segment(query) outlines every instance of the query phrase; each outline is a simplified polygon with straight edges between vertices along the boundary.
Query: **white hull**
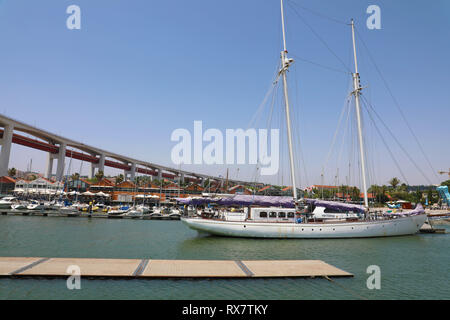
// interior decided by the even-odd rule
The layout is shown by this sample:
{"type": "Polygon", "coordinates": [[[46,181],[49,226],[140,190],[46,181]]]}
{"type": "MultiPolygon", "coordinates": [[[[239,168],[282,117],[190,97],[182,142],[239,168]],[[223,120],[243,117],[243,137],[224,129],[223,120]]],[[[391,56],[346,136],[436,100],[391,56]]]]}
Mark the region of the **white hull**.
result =
{"type": "Polygon", "coordinates": [[[194,218],[180,218],[183,222],[192,229],[203,232],[209,233],[215,235],[237,237],[264,238],[292,238],[307,239],[330,238],[355,238],[378,237],[409,235],[417,233],[427,218],[425,214],[388,220],[350,222],[332,223],[288,223],[254,222],[250,221],[240,222],[225,221],[194,218]]]}
{"type": "Polygon", "coordinates": [[[12,205],[11,208],[14,210],[25,210],[27,209],[27,205],[25,204],[14,204],[16,205],[12,205]]]}
{"type": "Polygon", "coordinates": [[[139,210],[131,210],[123,214],[121,215],[123,216],[135,217],[139,217],[143,216],[143,212],[139,210]]]}

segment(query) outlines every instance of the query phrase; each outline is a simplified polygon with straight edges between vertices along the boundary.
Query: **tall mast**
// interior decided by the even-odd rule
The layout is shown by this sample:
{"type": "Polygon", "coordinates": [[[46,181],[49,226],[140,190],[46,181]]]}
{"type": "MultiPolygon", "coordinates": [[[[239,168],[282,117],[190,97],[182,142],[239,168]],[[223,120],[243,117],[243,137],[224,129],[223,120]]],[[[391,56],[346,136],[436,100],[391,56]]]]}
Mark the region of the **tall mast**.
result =
{"type": "Polygon", "coordinates": [[[292,183],[294,203],[297,209],[297,192],[295,176],[294,156],[293,152],[292,139],[291,129],[290,112],[289,102],[287,81],[287,77],[286,73],[291,63],[295,61],[292,59],[288,59],[287,56],[286,41],[285,30],[284,13],[283,0],[281,0],[281,13],[282,23],[283,45],[284,50],[281,53],[281,68],[280,73],[283,79],[284,94],[285,102],[285,108],[287,128],[288,142],[290,162],[291,179],[292,183]]]}
{"type": "Polygon", "coordinates": [[[356,52],[355,33],[354,22],[352,18],[351,23],[352,31],[353,49],[354,53],[355,73],[352,74],[353,80],[353,93],[355,97],[355,104],[357,121],[359,146],[360,150],[361,171],[363,183],[364,205],[368,209],[368,200],[366,178],[366,166],[365,159],[364,144],[362,132],[361,110],[360,107],[360,93],[361,89],[360,82],[360,77],[358,71],[357,57],[356,52]]]}

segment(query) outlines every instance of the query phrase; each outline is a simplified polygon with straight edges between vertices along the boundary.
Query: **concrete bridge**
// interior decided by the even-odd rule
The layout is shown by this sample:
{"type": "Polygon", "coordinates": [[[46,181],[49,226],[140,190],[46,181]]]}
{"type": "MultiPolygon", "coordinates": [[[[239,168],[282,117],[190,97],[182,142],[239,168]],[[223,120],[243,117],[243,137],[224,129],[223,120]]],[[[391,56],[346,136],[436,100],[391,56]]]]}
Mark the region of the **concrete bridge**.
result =
{"type": "MultiPolygon", "coordinates": [[[[145,161],[135,159],[69,139],[35,127],[0,114],[0,134],[0,142],[1,146],[0,159],[0,176],[4,176],[8,174],[9,163],[12,143],[14,143],[47,152],[48,156],[48,160],[46,176],[48,179],[52,176],[54,161],[57,160],[56,177],[57,181],[61,181],[64,176],[65,157],[69,157],[91,163],[91,168],[89,176],[92,177],[100,170],[104,172],[104,167],[106,166],[124,170],[124,178],[133,180],[136,173],[140,173],[157,177],[160,181],[163,178],[173,179],[178,178],[183,182],[201,182],[207,179],[214,181],[223,181],[223,177],[218,177],[181,170],[163,166],[145,161]],[[15,132],[25,133],[35,137],[35,140],[15,132]]],[[[244,181],[228,180],[232,183],[237,184],[250,184],[244,181]]]]}

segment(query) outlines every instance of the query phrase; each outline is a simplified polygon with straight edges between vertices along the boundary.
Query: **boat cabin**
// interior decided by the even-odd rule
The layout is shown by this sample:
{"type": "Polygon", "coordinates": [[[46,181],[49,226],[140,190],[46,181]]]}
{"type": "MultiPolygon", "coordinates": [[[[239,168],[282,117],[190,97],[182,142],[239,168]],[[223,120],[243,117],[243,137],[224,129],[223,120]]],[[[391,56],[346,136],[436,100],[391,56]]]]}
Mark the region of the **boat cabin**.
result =
{"type": "Polygon", "coordinates": [[[259,208],[251,208],[251,212],[249,218],[256,221],[277,222],[295,222],[295,208],[266,207],[266,208],[257,207],[259,208]]]}

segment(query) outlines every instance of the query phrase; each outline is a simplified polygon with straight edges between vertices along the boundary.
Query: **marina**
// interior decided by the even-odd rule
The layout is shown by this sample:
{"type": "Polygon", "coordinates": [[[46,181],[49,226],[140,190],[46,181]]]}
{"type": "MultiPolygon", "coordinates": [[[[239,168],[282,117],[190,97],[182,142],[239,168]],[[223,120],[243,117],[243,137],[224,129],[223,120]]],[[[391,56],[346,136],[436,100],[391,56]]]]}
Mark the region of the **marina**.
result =
{"type": "MultiPolygon", "coordinates": [[[[436,16],[445,10],[439,5],[391,4],[387,15],[384,4],[363,8],[350,2],[301,4],[294,0],[279,0],[258,3],[187,3],[141,2],[132,5],[122,0],[107,8],[108,20],[98,15],[100,6],[88,2],[67,7],[68,18],[60,31],[56,26],[56,7],[50,3],[41,4],[39,14],[24,17],[33,28],[23,28],[23,10],[12,2],[4,5],[3,34],[5,48],[0,61],[7,61],[0,80],[3,91],[0,127],[0,300],[76,299],[217,300],[304,300],[450,299],[450,183],[449,154],[442,137],[448,136],[448,92],[432,86],[448,83],[448,73],[429,70],[447,70],[448,55],[436,30],[449,29],[436,16]],[[394,15],[408,5],[409,15],[394,15]],[[110,18],[120,16],[123,23],[111,23],[110,18]],[[420,28],[410,21],[422,21],[420,28]]],[[[292,311],[308,305],[295,302],[292,311]]]]}

